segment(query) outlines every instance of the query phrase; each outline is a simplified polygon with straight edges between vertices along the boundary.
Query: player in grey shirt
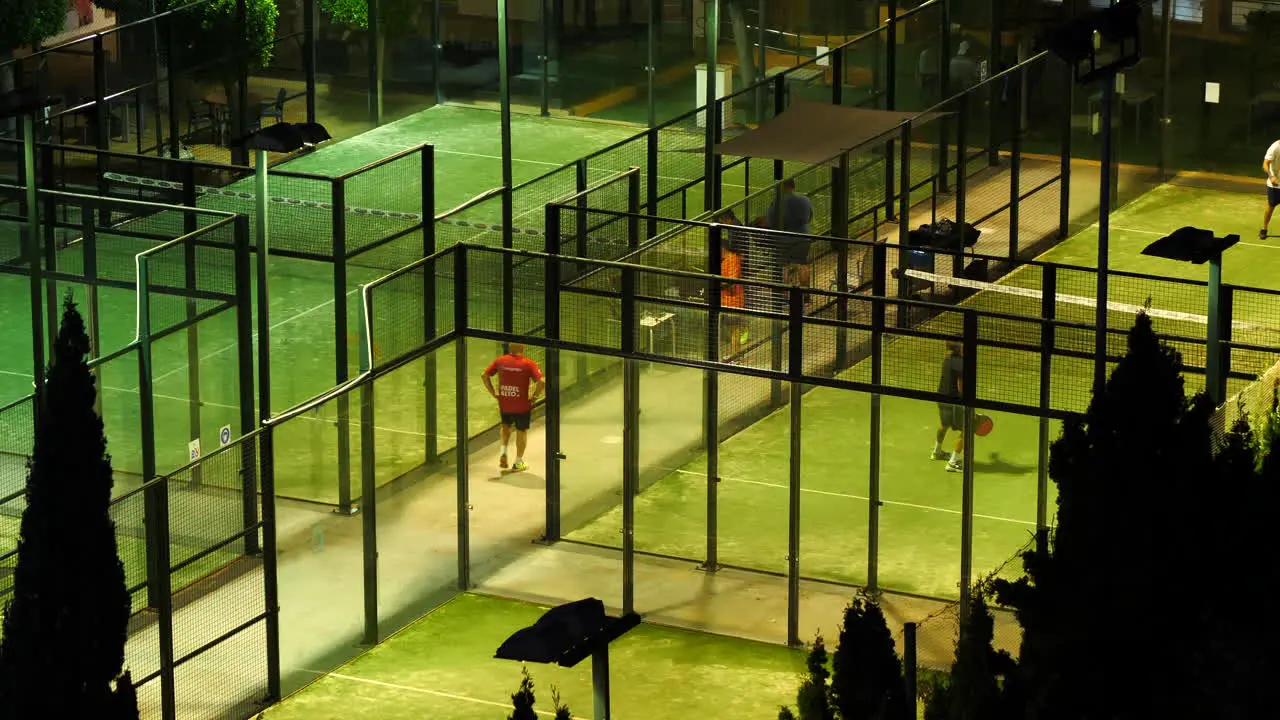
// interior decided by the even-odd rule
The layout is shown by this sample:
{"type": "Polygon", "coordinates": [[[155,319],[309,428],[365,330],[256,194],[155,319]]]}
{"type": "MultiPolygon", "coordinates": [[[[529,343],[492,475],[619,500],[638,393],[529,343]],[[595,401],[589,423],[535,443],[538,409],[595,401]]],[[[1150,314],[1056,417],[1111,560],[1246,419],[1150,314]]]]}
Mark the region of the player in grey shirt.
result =
{"type": "Polygon", "coordinates": [[[1280,203],[1280,140],[1272,143],[1264,155],[1263,169],[1266,176],[1267,194],[1267,206],[1264,213],[1263,226],[1259,233],[1259,239],[1267,239],[1269,224],[1275,207],[1280,203]]]}
{"type": "MultiPolygon", "coordinates": [[[[807,235],[810,231],[810,226],[813,216],[813,205],[809,198],[797,192],[794,179],[783,180],[780,200],[781,212],[779,217],[777,206],[771,206],[767,213],[770,227],[788,232],[807,235]]],[[[781,256],[786,272],[786,282],[808,287],[811,281],[811,275],[809,263],[809,241],[799,238],[786,238],[787,245],[781,249],[781,256]]]]}
{"type": "MultiPolygon", "coordinates": [[[[964,435],[962,431],[957,441],[954,452],[948,456],[943,447],[948,431],[953,430],[963,431],[965,410],[960,404],[938,403],[940,421],[931,457],[936,460],[948,460],[947,472],[963,472],[962,460],[964,448],[964,435]]],[[[962,398],[964,365],[963,346],[957,342],[947,342],[948,357],[942,362],[938,393],[947,397],[958,399],[962,398]]]]}

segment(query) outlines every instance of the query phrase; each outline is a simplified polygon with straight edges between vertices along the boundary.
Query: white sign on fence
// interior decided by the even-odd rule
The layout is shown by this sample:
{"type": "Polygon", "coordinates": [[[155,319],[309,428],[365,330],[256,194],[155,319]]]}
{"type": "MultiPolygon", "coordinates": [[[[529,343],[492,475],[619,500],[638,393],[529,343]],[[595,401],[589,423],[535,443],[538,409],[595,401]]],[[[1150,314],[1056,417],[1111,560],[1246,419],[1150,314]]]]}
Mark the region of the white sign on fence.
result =
{"type": "Polygon", "coordinates": [[[189,442],[189,460],[192,461],[198,460],[201,456],[201,444],[198,438],[189,442]]]}
{"type": "Polygon", "coordinates": [[[231,426],[225,425],[220,428],[219,433],[220,447],[224,447],[230,443],[232,439],[232,433],[231,426]]]}

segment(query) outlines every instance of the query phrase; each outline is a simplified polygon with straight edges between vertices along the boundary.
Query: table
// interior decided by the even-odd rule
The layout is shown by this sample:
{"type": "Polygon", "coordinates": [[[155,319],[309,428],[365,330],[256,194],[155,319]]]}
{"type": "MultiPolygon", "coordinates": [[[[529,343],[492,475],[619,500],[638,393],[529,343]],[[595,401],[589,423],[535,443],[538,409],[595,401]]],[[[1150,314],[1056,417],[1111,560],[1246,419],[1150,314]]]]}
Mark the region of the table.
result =
{"type": "Polygon", "coordinates": [[[674,313],[668,312],[657,314],[645,312],[639,321],[641,326],[647,329],[648,339],[648,349],[649,353],[655,353],[654,338],[655,331],[665,324],[670,328],[671,346],[671,357],[676,357],[678,345],[676,327],[676,323],[672,322],[676,317],[674,313]]]}
{"type": "MultiPolygon", "coordinates": [[[[217,133],[220,144],[225,146],[227,142],[227,135],[230,129],[229,124],[225,119],[229,113],[229,102],[225,89],[219,89],[206,94],[203,98],[203,102],[209,106],[214,118],[217,133]]],[[[246,98],[246,109],[260,107],[262,103],[273,99],[254,92],[248,92],[246,98]]]]}

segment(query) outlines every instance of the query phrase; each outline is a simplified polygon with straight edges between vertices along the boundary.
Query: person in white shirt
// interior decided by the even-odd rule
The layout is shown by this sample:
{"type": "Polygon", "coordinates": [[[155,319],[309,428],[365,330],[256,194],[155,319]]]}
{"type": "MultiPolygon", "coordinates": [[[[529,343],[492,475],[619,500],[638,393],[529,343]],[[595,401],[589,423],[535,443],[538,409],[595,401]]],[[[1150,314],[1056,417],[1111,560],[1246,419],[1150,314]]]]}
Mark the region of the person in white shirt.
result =
{"type": "Polygon", "coordinates": [[[1266,176],[1268,204],[1264,214],[1263,225],[1259,233],[1259,239],[1266,239],[1268,235],[1268,230],[1274,209],[1280,202],[1280,150],[1280,140],[1273,142],[1266,152],[1263,162],[1263,169],[1266,176]]]}

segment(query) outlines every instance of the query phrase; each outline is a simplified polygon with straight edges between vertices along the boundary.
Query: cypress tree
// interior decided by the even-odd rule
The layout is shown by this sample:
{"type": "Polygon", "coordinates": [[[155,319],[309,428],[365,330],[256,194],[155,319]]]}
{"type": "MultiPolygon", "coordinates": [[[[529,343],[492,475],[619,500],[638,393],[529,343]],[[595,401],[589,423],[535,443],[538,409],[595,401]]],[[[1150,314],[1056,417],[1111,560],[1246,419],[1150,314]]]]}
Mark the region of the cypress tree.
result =
{"type": "Polygon", "coordinates": [[[136,699],[132,708],[124,707],[133,694],[132,683],[121,676],[130,607],[122,564],[118,556],[114,524],[108,512],[113,480],[102,420],[94,411],[95,381],[85,361],[90,345],[82,318],[68,294],[54,347],[38,418],[21,525],[12,595],[5,610],[0,655],[0,705],[11,719],[137,717],[136,699]]]}
{"type": "Polygon", "coordinates": [[[967,617],[961,619],[962,625],[948,684],[943,692],[947,709],[946,717],[952,720],[995,720],[1001,716],[1003,701],[1002,679],[1013,669],[1013,660],[1006,652],[994,650],[994,619],[981,592],[972,593],[967,617]]]}
{"type": "Polygon", "coordinates": [[[846,609],[839,635],[839,644],[833,655],[831,693],[832,702],[841,720],[897,720],[904,717],[907,709],[901,663],[882,611],[873,600],[856,597],[846,609]]]}
{"type": "Polygon", "coordinates": [[[554,715],[553,720],[572,720],[572,715],[570,710],[567,705],[563,703],[559,692],[557,688],[552,685],[551,693],[554,711],[554,715]]]}
{"type": "Polygon", "coordinates": [[[522,668],[522,680],[518,691],[512,695],[513,710],[507,720],[537,720],[537,714],[534,709],[535,699],[534,688],[530,674],[527,668],[522,668]]]}
{"type": "MultiPolygon", "coordinates": [[[[834,713],[831,704],[828,683],[830,672],[827,667],[829,657],[826,650],[823,637],[818,635],[806,659],[807,673],[797,693],[798,720],[834,720],[834,713]]],[[[796,720],[796,715],[790,708],[782,707],[779,712],[779,720],[796,720]]]]}

